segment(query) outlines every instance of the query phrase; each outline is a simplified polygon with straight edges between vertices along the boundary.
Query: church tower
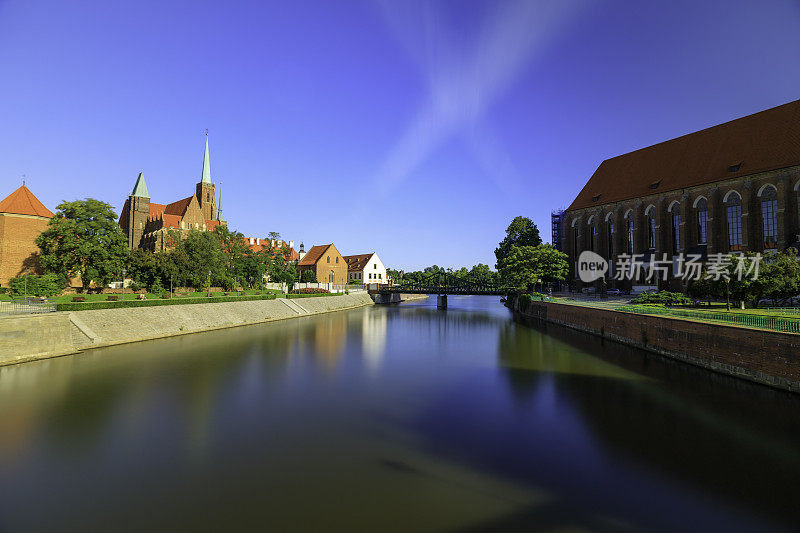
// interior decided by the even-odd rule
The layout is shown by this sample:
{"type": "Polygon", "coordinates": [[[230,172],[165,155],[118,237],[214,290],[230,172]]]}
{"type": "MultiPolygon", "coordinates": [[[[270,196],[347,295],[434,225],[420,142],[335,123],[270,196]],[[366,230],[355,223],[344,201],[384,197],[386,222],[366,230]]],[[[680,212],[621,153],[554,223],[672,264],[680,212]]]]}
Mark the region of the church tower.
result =
{"type": "Polygon", "coordinates": [[[140,172],[133,190],[128,199],[128,216],[127,233],[129,249],[134,250],[140,247],[142,238],[150,213],[150,199],[143,173],[140,172]]]}
{"type": "Polygon", "coordinates": [[[208,135],[206,131],[206,137],[204,158],[201,178],[201,182],[196,185],[196,195],[203,214],[204,220],[217,220],[217,215],[215,193],[215,187],[211,180],[208,135]]]}

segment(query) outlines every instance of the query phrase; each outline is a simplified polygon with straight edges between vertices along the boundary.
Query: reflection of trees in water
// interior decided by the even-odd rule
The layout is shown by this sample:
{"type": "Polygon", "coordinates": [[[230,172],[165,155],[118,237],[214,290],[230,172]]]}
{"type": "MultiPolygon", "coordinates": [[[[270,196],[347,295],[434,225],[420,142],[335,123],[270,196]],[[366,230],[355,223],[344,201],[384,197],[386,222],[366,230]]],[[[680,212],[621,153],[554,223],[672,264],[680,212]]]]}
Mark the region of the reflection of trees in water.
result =
{"type": "Polygon", "coordinates": [[[500,329],[500,355],[510,387],[517,396],[529,397],[537,388],[537,377],[520,377],[530,373],[531,361],[551,357],[541,350],[560,350],[578,358],[586,354],[599,360],[650,379],[606,379],[578,373],[556,372],[551,374],[559,394],[580,409],[586,422],[611,450],[671,476],[686,480],[760,510],[794,520],[798,518],[794,499],[796,478],[800,477],[800,429],[796,424],[800,400],[792,395],[708,371],[556,325],[539,323],[533,325],[529,335],[517,334],[513,325],[500,329]]]}
{"type": "Polygon", "coordinates": [[[290,359],[305,353],[327,368],[334,366],[343,353],[348,329],[348,313],[330,313],[304,319],[290,320],[97,349],[78,355],[0,368],[0,422],[4,429],[0,444],[0,453],[25,447],[41,426],[64,444],[89,442],[107,426],[114,415],[121,411],[143,421],[148,410],[168,408],[169,412],[185,418],[193,445],[201,447],[209,428],[211,414],[223,387],[238,388],[247,380],[261,383],[282,381],[290,359]],[[258,364],[247,364],[257,357],[258,364]]]}

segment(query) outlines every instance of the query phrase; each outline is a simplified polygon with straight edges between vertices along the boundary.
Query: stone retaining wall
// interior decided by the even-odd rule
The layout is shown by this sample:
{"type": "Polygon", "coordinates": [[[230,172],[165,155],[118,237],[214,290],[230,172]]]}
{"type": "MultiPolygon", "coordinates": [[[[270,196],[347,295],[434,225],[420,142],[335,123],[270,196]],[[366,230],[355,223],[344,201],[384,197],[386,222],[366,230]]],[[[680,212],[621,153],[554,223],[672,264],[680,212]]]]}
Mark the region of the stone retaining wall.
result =
{"type": "Polygon", "coordinates": [[[636,314],[584,306],[554,303],[532,302],[526,312],[521,313],[515,301],[510,303],[517,316],[528,319],[539,319],[577,329],[726,374],[766,384],[791,391],[800,392],[800,335],[717,324],[712,324],[669,317],[636,314]]]}
{"type": "Polygon", "coordinates": [[[0,365],[75,353],[84,349],[207,331],[312,315],[374,304],[366,293],[335,296],[200,304],[91,310],[0,318],[0,365]]]}

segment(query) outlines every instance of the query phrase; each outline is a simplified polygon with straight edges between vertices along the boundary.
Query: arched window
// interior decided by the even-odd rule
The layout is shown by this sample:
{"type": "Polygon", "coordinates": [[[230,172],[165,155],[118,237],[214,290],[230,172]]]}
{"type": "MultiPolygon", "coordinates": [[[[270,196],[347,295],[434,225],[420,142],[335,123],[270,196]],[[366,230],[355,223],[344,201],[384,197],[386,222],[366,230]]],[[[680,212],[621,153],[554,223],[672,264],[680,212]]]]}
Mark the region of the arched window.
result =
{"type": "Polygon", "coordinates": [[[594,222],[594,215],[588,219],[589,233],[589,250],[594,251],[595,240],[596,232],[596,226],[594,222]]]}
{"type": "Polygon", "coordinates": [[[327,256],[327,263],[330,263],[330,256],[327,256]]]}
{"type": "Polygon", "coordinates": [[[726,210],[728,233],[729,249],[733,251],[741,250],[742,246],[741,206],[741,197],[736,191],[730,191],[725,198],[726,210]]]}
{"type": "Polygon", "coordinates": [[[626,222],[627,244],[627,252],[629,255],[633,255],[634,245],[633,247],[634,239],[634,226],[633,215],[630,209],[625,215],[626,222]]]}
{"type": "Polygon", "coordinates": [[[656,224],[655,213],[655,209],[653,206],[649,206],[645,212],[647,218],[648,238],[648,247],[650,250],[654,250],[656,246],[656,241],[655,228],[656,224]]]}
{"type": "Polygon", "coordinates": [[[759,195],[761,199],[761,209],[762,219],[764,248],[767,249],[775,248],[777,245],[777,191],[775,187],[771,185],[766,185],[761,190],[759,195]]]}
{"type": "Polygon", "coordinates": [[[672,240],[672,251],[673,255],[678,254],[681,246],[680,239],[680,233],[681,215],[680,208],[677,202],[674,202],[670,207],[671,218],[672,226],[671,224],[672,240]]]}
{"type": "Polygon", "coordinates": [[[613,259],[614,246],[613,245],[614,229],[613,214],[609,213],[606,218],[607,226],[607,249],[608,259],[611,260],[613,259]]]}
{"type": "Polygon", "coordinates": [[[695,202],[695,207],[697,215],[697,241],[699,245],[707,244],[707,231],[708,203],[706,198],[702,197],[695,202]]]}

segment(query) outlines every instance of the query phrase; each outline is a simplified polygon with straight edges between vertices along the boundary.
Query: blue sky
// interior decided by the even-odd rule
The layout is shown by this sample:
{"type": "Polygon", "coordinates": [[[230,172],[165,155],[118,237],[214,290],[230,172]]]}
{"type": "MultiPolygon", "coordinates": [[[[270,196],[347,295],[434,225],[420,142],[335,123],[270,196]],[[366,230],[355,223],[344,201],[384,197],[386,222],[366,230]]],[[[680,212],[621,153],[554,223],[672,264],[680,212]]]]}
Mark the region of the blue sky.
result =
{"type": "Polygon", "coordinates": [[[307,246],[334,241],[344,254],[378,251],[388,267],[414,269],[433,264],[455,267],[483,262],[494,266],[493,250],[513,216],[529,215],[549,241],[549,210],[567,206],[603,159],[800,98],[800,2],[789,0],[737,1],[454,1],[178,2],[140,0],[136,2],[0,0],[0,196],[12,191],[26,174],[29,186],[51,210],[63,199],[98,197],[119,209],[143,170],[153,202],[165,203],[190,195],[200,177],[205,128],[210,132],[212,177],[222,190],[224,214],[231,227],[253,237],[276,231],[307,246]]]}

